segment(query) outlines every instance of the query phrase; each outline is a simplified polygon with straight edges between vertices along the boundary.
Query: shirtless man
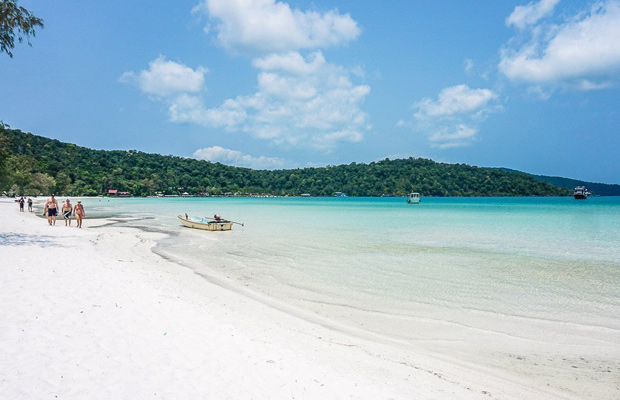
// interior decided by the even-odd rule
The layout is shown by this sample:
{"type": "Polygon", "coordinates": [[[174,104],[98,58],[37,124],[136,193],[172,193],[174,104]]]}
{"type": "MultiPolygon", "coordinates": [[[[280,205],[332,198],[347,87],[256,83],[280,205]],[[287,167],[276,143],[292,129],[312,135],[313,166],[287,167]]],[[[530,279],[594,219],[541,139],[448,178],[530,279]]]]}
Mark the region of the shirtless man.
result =
{"type": "Polygon", "coordinates": [[[69,198],[68,200],[67,198],[66,203],[63,204],[62,209],[62,214],[65,221],[65,226],[71,226],[71,216],[73,208],[71,204],[69,198]]]}
{"type": "Polygon", "coordinates": [[[58,203],[53,194],[52,194],[50,198],[48,198],[45,205],[45,209],[47,213],[47,217],[49,225],[52,225],[52,219],[53,221],[53,225],[55,225],[56,220],[56,216],[58,212],[58,203]]]}

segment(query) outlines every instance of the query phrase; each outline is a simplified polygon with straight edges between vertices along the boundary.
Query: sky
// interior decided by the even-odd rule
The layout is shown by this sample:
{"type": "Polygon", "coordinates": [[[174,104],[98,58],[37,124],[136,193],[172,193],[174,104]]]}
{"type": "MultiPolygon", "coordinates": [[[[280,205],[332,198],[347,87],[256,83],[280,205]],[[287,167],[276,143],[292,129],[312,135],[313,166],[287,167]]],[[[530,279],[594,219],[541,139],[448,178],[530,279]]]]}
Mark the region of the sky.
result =
{"type": "Polygon", "coordinates": [[[107,0],[22,0],[18,3],[45,21],[29,45],[17,44],[12,58],[0,53],[0,120],[16,129],[96,149],[140,151],[193,158],[258,169],[283,169],[370,162],[394,158],[422,157],[441,162],[510,168],[530,173],[620,184],[620,0],[461,1],[375,0],[107,0]]]}

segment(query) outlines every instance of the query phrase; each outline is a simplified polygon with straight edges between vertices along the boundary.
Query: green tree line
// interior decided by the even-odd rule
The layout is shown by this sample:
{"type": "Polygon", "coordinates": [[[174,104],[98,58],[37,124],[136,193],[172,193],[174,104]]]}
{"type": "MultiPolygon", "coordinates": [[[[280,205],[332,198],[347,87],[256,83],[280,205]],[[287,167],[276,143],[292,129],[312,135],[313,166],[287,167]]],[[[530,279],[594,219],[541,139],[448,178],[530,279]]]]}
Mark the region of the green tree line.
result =
{"type": "MultiPolygon", "coordinates": [[[[610,184],[586,181],[575,179],[553,176],[539,175],[529,174],[537,180],[549,183],[555,186],[572,190],[578,186],[585,186],[589,191],[595,195],[604,196],[620,196],[620,184],[610,184]]],[[[504,171],[511,172],[521,172],[512,169],[502,168],[504,171]]]]}
{"type": "Polygon", "coordinates": [[[206,192],[215,195],[230,193],[257,193],[273,195],[298,195],[306,193],[315,196],[331,196],[335,192],[344,192],[351,196],[372,196],[391,195],[402,196],[414,191],[426,196],[548,196],[569,195],[569,191],[535,179],[527,174],[506,172],[499,169],[483,168],[461,164],[447,164],[421,158],[412,158],[324,167],[281,170],[255,170],[188,158],[150,154],[134,150],[126,151],[114,151],[94,150],[16,130],[0,123],[0,190],[10,194],[25,195],[50,194],[79,196],[105,194],[111,189],[127,192],[134,196],[149,196],[158,193],[173,195],[185,192],[195,195],[206,192]]]}

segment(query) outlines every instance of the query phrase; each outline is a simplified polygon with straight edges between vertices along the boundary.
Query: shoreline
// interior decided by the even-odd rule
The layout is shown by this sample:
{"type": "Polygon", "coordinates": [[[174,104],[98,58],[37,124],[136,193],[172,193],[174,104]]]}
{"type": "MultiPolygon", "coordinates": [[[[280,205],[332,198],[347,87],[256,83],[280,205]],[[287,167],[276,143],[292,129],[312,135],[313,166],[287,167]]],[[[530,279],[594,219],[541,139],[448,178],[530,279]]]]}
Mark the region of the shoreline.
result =
{"type": "Polygon", "coordinates": [[[181,264],[158,255],[153,249],[165,234],[109,225],[111,219],[86,219],[83,229],[65,228],[63,224],[52,227],[28,212],[20,213],[12,200],[0,199],[0,249],[8,262],[1,279],[0,354],[0,395],[7,398],[113,398],[162,396],[166,398],[330,398],[513,399],[571,399],[570,394],[540,388],[529,382],[495,369],[457,361],[448,354],[430,354],[352,332],[350,328],[334,329],[334,323],[317,317],[308,319],[290,306],[267,302],[204,276],[181,264]]]}

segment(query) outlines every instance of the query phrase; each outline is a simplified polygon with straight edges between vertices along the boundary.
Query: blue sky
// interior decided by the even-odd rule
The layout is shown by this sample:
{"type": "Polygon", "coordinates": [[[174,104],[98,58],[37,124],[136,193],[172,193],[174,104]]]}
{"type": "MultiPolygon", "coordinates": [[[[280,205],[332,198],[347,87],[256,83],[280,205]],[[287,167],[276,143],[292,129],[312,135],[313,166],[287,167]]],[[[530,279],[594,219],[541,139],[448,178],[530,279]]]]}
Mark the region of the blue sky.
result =
{"type": "Polygon", "coordinates": [[[377,161],[386,158],[424,157],[444,162],[519,169],[527,172],[620,184],[620,0],[587,1],[557,0],[526,1],[302,0],[147,0],[59,0],[55,1],[23,0],[18,3],[45,20],[45,26],[32,41],[33,46],[17,45],[13,59],[0,54],[0,119],[12,127],[96,149],[130,149],[204,159],[253,168],[291,168],[377,161]]]}

